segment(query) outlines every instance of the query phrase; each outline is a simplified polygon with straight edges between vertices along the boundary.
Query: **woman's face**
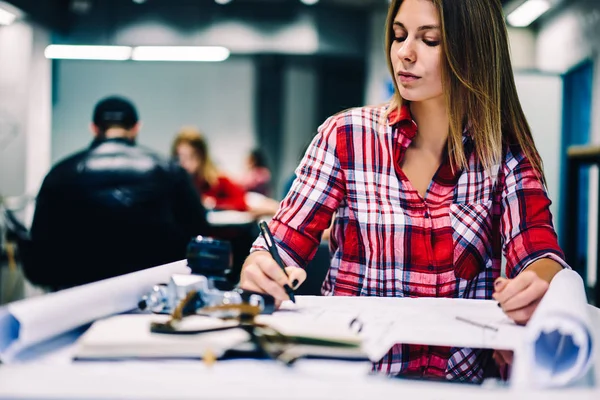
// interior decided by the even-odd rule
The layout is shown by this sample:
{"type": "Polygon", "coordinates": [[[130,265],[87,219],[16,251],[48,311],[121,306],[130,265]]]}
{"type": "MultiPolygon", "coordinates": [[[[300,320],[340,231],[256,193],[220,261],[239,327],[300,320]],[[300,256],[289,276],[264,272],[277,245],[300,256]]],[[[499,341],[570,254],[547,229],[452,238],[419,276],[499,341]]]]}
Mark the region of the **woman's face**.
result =
{"type": "Polygon", "coordinates": [[[393,23],[393,32],[394,38],[391,48],[391,59],[393,66],[394,74],[401,97],[409,101],[416,102],[429,100],[442,96],[442,84],[441,61],[442,57],[441,46],[441,28],[438,13],[436,8],[431,0],[403,0],[393,23]]]}
{"type": "Polygon", "coordinates": [[[182,143],[177,146],[177,156],[180,164],[188,173],[193,174],[197,173],[200,167],[201,163],[201,159],[192,146],[186,143],[182,143]]]}

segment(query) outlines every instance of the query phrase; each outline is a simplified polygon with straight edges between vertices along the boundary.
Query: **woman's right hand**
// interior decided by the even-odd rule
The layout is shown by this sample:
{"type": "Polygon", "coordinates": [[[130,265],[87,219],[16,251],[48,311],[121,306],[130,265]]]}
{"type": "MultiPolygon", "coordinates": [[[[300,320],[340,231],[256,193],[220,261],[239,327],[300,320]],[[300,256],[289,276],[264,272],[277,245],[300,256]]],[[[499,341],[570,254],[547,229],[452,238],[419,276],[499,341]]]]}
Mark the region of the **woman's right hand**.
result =
{"type": "Polygon", "coordinates": [[[298,288],[306,279],[306,272],[301,268],[293,266],[286,267],[287,277],[283,271],[267,251],[255,251],[248,256],[242,268],[240,280],[240,287],[243,289],[269,294],[275,298],[277,308],[285,300],[289,300],[289,296],[284,289],[284,285],[287,284],[294,290],[298,288]]]}

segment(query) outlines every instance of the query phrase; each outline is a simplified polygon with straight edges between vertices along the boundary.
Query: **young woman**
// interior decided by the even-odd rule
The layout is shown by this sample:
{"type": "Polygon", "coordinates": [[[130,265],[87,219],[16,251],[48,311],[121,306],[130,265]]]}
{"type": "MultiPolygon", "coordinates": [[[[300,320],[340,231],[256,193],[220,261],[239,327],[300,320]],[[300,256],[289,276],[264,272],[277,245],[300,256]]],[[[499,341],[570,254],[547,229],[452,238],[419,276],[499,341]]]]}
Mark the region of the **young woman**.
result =
{"type": "MultiPolygon", "coordinates": [[[[331,117],[322,125],[297,170],[298,178],[269,225],[286,264],[289,280],[273,260],[259,238],[243,268],[241,286],[247,289],[268,292],[280,300],[288,299],[282,285],[303,281],[307,275],[302,268],[313,255],[320,237],[335,212],[332,232],[333,260],[321,292],[326,295],[421,297],[452,297],[476,299],[496,299],[510,318],[526,324],[556,273],[567,266],[555,234],[544,184],[541,161],[517,96],[509,54],[507,34],[500,0],[393,0],[389,9],[386,31],[386,49],[396,91],[389,105],[353,109],[331,117]],[[506,256],[506,279],[500,278],[501,252],[506,256]]],[[[492,359],[502,359],[488,350],[427,346],[397,345],[375,367],[385,373],[479,382],[496,367],[492,359]]]]}
{"type": "Polygon", "coordinates": [[[178,160],[182,167],[190,173],[199,192],[203,203],[207,209],[228,210],[247,211],[248,207],[245,200],[245,190],[219,171],[211,159],[205,139],[199,131],[190,127],[184,127],[179,132],[172,143],[172,156],[178,160]]]}

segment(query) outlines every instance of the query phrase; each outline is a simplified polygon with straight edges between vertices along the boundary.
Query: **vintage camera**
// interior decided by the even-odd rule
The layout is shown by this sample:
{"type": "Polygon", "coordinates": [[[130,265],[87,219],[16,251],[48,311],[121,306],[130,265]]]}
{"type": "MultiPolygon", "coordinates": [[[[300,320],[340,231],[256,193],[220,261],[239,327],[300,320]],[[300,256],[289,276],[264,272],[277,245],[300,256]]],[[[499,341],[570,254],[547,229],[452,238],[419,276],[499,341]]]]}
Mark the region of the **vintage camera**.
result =
{"type": "MultiPolygon", "coordinates": [[[[271,314],[274,310],[275,299],[270,295],[239,289],[229,282],[226,277],[230,270],[232,261],[230,243],[209,237],[197,236],[190,241],[187,248],[187,259],[192,275],[177,274],[172,276],[168,284],[155,285],[149,293],[143,296],[138,305],[140,309],[160,313],[170,314],[192,291],[196,292],[184,313],[191,314],[200,309],[211,306],[245,304],[259,307],[262,314],[271,314]]],[[[235,309],[230,311],[220,311],[221,315],[210,314],[219,317],[228,317],[227,312],[234,313],[235,309]]]]}

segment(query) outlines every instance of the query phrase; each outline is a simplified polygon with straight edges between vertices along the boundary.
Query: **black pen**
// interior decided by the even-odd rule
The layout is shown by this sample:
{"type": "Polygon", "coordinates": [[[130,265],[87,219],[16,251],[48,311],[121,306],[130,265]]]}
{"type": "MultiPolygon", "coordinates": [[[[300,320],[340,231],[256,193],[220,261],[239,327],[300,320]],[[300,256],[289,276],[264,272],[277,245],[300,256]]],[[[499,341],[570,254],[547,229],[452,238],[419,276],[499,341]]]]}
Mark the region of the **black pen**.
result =
{"type": "MultiPolygon", "coordinates": [[[[285,275],[289,278],[289,277],[286,271],[284,263],[280,257],[276,247],[271,233],[266,222],[264,221],[260,221],[259,226],[261,233],[267,245],[269,251],[272,257],[283,271],[285,275]]],[[[290,299],[295,304],[295,298],[294,293],[291,287],[285,283],[284,288],[290,299]]]]}

